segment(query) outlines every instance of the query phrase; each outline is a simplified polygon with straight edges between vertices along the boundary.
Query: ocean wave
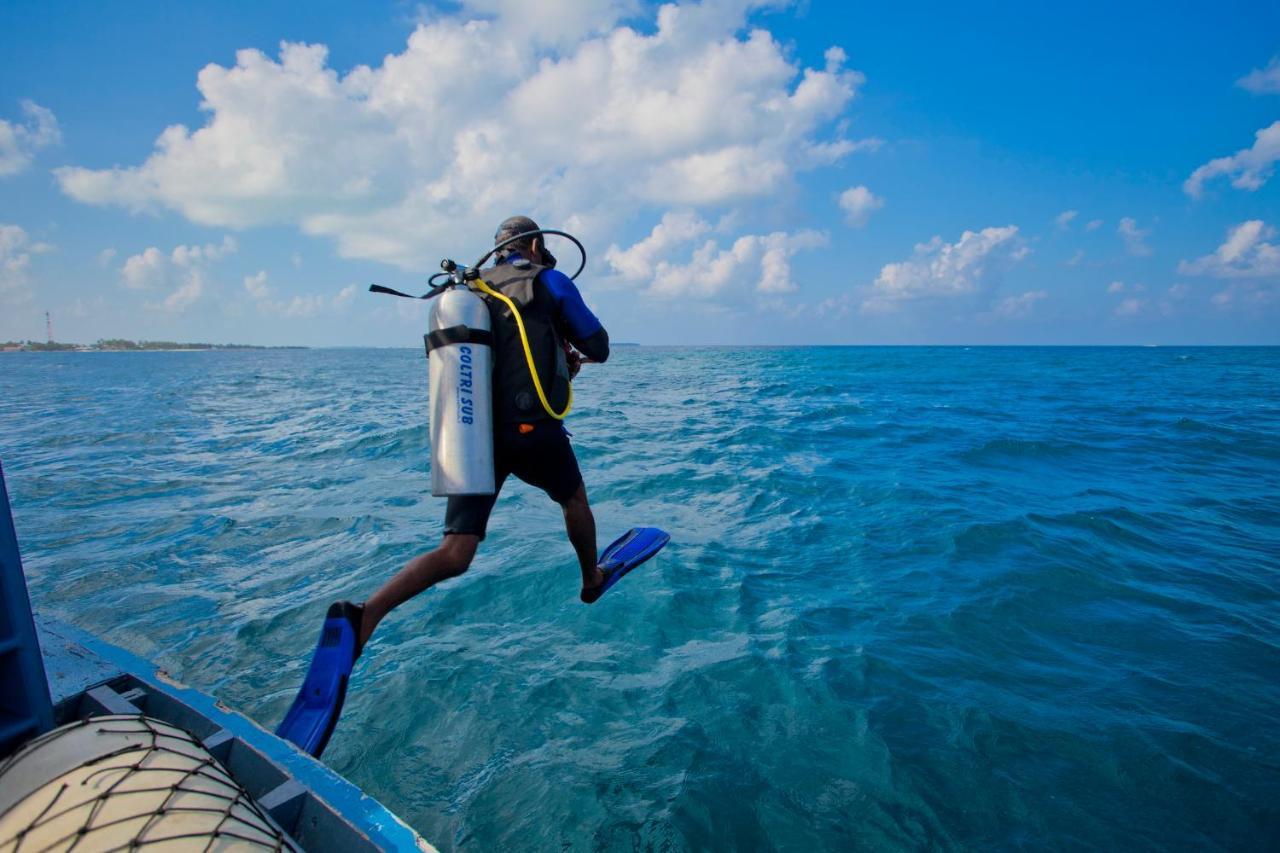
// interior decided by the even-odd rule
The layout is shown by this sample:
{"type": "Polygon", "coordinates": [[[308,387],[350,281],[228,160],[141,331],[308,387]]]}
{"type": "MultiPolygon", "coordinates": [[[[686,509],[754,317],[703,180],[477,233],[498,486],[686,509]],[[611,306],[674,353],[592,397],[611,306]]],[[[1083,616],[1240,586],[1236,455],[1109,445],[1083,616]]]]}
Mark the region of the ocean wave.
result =
{"type": "MultiPolygon", "coordinates": [[[[1280,642],[1276,518],[1280,518],[1280,351],[1268,349],[694,349],[629,347],[580,382],[579,409],[568,419],[603,544],[636,523],[664,525],[674,536],[667,550],[590,608],[578,602],[579,573],[558,506],[514,478],[503,490],[474,566],[390,615],[363,655],[326,761],[401,814],[441,849],[775,849],[1080,847],[1084,848],[1253,847],[1273,829],[1280,688],[1270,675],[1280,642]]],[[[329,601],[366,595],[441,536],[444,502],[429,496],[424,363],[420,351],[333,350],[149,355],[147,359],[6,359],[0,390],[3,459],[35,605],[158,661],[179,677],[273,727],[290,703],[329,601]]]]}

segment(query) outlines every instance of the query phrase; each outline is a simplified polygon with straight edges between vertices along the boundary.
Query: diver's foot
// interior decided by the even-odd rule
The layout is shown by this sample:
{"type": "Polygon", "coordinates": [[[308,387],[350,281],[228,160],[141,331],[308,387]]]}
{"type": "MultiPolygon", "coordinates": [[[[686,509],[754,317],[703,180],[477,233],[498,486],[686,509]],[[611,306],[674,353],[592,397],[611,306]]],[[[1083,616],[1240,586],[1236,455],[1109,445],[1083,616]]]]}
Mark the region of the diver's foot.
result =
{"type": "Polygon", "coordinates": [[[352,627],[356,639],[352,663],[358,660],[369,637],[372,632],[372,625],[366,628],[364,616],[365,612],[365,604],[346,601],[336,602],[335,606],[343,604],[342,613],[352,627]]]}
{"type": "Polygon", "coordinates": [[[596,568],[595,573],[597,577],[596,582],[590,585],[584,585],[580,593],[580,598],[583,603],[589,604],[593,603],[601,597],[604,593],[607,576],[600,570],[596,568]]]}

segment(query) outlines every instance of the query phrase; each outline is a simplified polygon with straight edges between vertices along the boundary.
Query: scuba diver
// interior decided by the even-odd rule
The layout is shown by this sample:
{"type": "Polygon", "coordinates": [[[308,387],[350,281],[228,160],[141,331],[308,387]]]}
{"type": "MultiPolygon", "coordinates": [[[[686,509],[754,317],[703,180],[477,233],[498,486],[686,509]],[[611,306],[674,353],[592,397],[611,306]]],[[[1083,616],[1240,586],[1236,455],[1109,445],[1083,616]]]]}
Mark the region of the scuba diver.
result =
{"type": "MultiPolygon", "coordinates": [[[[510,474],[543,491],[562,508],[568,537],[576,553],[582,573],[581,601],[591,603],[599,598],[605,578],[597,565],[596,527],[577,460],[562,422],[543,412],[521,349],[520,334],[510,310],[490,301],[495,355],[493,373],[495,494],[450,496],[446,507],[443,541],[434,549],[413,558],[363,604],[357,655],[382,619],[396,607],[439,582],[463,574],[471,564],[504,480],[510,474]]],[[[497,265],[483,272],[488,284],[518,303],[538,372],[554,409],[566,407],[570,381],[580,369],[583,354],[592,362],[604,363],[609,355],[609,337],[603,325],[584,302],[574,282],[554,268],[556,263],[540,235],[510,244],[499,253],[497,265]]],[[[503,221],[495,234],[495,244],[540,228],[527,216],[513,216],[503,221]]]]}
{"type": "MultiPolygon", "coordinates": [[[[329,609],[306,679],[276,733],[319,758],[336,726],[353,665],[377,627],[392,610],[435,585],[466,572],[486,534],[487,523],[505,479],[511,475],[543,491],[562,508],[566,531],[581,568],[580,601],[591,605],[625,575],[657,553],[669,540],[668,533],[653,527],[632,528],[598,556],[595,521],[575,454],[562,421],[572,403],[571,381],[585,362],[604,363],[610,355],[608,332],[584,302],[572,278],[557,270],[555,258],[544,245],[546,233],[568,237],[585,256],[580,242],[563,232],[540,229],[528,216],[513,216],[503,221],[496,232],[494,248],[470,269],[446,260],[430,292],[419,299],[436,299],[427,347],[431,367],[433,494],[448,496],[443,538],[438,546],[411,559],[363,603],[336,601],[329,609]],[[436,488],[436,478],[449,479],[449,467],[460,467],[476,475],[474,484],[436,488]],[[464,322],[452,313],[459,304],[472,312],[464,322]],[[480,378],[489,367],[492,347],[492,383],[480,378]],[[496,258],[494,266],[479,269],[490,255],[496,258]],[[434,285],[441,275],[449,282],[434,285]]],[[[374,284],[371,291],[409,296],[374,284]]]]}

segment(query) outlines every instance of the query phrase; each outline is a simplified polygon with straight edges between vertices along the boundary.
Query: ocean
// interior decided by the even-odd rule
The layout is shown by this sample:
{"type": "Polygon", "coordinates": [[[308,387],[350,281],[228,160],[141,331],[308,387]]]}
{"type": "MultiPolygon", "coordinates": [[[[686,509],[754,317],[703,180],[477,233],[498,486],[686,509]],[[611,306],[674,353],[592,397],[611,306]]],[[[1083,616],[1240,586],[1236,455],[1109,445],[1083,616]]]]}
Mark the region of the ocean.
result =
{"type": "MultiPolygon", "coordinates": [[[[678,348],[619,347],[607,364],[584,367],[569,424],[604,544],[634,525],[661,525],[673,535],[669,547],[591,607],[578,602],[579,575],[557,506],[522,483],[507,484],[473,569],[391,614],[358,663],[343,719],[324,759],[445,850],[1272,849],[1280,848],[1280,348],[678,348]]],[[[429,496],[425,357],[420,349],[0,354],[0,448],[35,606],[151,659],[272,729],[299,686],[327,604],[340,597],[362,598],[441,535],[444,500],[429,496]]]]}

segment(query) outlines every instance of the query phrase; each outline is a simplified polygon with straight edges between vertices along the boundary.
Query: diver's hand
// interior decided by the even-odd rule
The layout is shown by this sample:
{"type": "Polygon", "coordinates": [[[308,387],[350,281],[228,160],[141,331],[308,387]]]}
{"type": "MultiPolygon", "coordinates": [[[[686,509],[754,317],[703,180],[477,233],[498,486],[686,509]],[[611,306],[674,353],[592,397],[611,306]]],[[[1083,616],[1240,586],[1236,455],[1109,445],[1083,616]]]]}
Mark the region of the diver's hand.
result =
{"type": "Polygon", "coordinates": [[[566,360],[569,372],[570,379],[576,378],[580,370],[584,360],[581,354],[574,350],[568,349],[566,352],[566,360]]]}

